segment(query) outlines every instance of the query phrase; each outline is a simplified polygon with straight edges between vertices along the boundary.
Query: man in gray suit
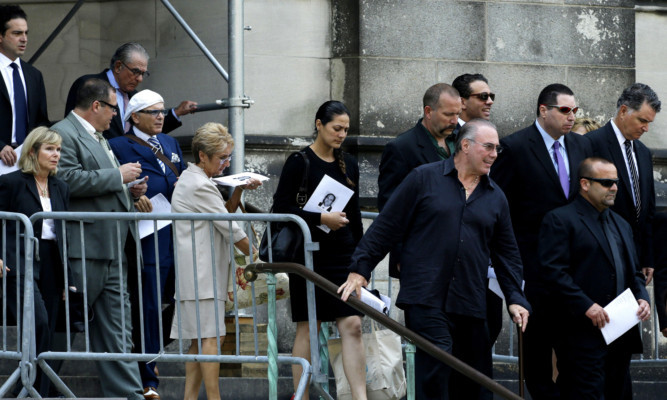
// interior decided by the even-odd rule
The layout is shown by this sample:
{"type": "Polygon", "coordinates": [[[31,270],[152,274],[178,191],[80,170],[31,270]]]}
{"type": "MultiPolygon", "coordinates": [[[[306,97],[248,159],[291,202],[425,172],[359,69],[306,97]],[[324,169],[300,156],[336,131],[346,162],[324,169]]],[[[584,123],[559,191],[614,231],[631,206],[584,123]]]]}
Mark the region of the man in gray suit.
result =
{"type": "MultiPolygon", "coordinates": [[[[144,182],[129,189],[126,184],[137,179],[141,172],[140,163],[119,164],[101,133],[106,130],[117,111],[116,91],[106,82],[99,79],[89,79],[79,89],[75,108],[63,120],[51,128],[62,136],[62,150],[58,174],[70,187],[70,211],[105,212],[131,212],[136,211],[131,198],[137,199],[145,193],[147,186],[144,182]]],[[[83,287],[84,260],[86,277],[87,300],[94,316],[90,324],[90,337],[92,352],[129,353],[132,348],[131,331],[132,327],[129,297],[127,287],[127,261],[123,250],[127,242],[134,242],[136,235],[134,225],[126,221],[119,224],[120,235],[118,236],[116,221],[95,221],[85,224],[81,233],[78,222],[68,223],[68,252],[75,286],[83,287]],[[117,271],[122,265],[122,278],[117,271]],[[122,240],[118,247],[117,236],[122,240]],[[81,246],[82,235],[85,242],[81,246]]],[[[137,362],[117,361],[96,361],[104,397],[121,397],[133,399],[144,399],[137,362]]]]}

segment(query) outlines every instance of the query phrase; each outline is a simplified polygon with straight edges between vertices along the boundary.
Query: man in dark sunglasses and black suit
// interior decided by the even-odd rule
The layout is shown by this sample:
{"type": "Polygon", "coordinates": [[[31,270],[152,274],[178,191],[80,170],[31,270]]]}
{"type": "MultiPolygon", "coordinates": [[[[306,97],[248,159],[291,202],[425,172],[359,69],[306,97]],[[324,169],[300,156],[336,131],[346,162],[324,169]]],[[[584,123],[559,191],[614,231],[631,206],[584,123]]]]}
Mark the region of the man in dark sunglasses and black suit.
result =
{"type": "Polygon", "coordinates": [[[635,324],[650,318],[650,305],[644,277],[639,268],[630,225],[618,214],[609,209],[614,205],[618,192],[619,175],[613,163],[605,159],[594,157],[583,161],[578,171],[580,192],[570,204],[552,211],[544,217],[539,236],[538,253],[544,279],[551,289],[555,300],[559,305],[550,316],[557,322],[554,327],[559,339],[555,345],[559,369],[558,384],[563,399],[632,399],[631,383],[628,372],[632,353],[643,353],[640,328],[635,325],[615,340],[605,339],[600,329],[610,322],[619,321],[620,317],[604,309],[614,298],[629,289],[639,306],[628,311],[635,324]]]}
{"type": "Polygon", "coordinates": [[[576,171],[581,161],[590,155],[590,146],[582,136],[570,133],[577,109],[574,94],[566,85],[552,83],[543,89],[538,98],[536,111],[537,119],[532,125],[501,139],[500,143],[503,149],[491,170],[491,176],[503,190],[509,203],[513,227],[524,267],[525,293],[533,309],[531,324],[526,330],[524,337],[524,362],[526,366],[526,383],[532,397],[539,400],[559,399],[559,391],[552,378],[552,351],[556,337],[553,332],[552,313],[554,306],[540,272],[537,250],[537,239],[541,222],[546,213],[571,201],[579,191],[579,182],[576,178],[576,171]]]}
{"type": "MultiPolygon", "coordinates": [[[[117,49],[111,59],[109,68],[97,74],[85,75],[77,79],[72,85],[68,94],[65,112],[66,117],[75,106],[76,96],[79,87],[90,78],[97,78],[109,82],[116,90],[118,105],[118,111],[112,121],[109,129],[102,133],[107,140],[124,135],[130,128],[129,123],[125,123],[125,111],[131,97],[137,93],[137,88],[144,78],[149,76],[148,68],[149,54],[141,44],[130,42],[122,45],[117,49]]],[[[196,109],[196,103],[191,101],[182,101],[177,108],[172,108],[165,118],[163,129],[163,133],[168,133],[181,126],[180,117],[186,114],[193,113],[196,109]]]]}

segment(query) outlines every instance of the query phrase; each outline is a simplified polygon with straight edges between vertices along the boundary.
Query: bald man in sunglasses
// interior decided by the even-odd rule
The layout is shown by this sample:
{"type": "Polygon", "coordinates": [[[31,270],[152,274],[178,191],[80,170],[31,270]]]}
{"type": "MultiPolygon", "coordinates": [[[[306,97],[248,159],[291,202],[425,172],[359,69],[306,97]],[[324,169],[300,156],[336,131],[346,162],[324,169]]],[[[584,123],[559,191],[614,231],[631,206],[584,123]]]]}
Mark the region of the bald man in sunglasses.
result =
{"type": "Polygon", "coordinates": [[[559,391],[553,380],[552,351],[556,338],[551,317],[552,309],[556,307],[541,276],[537,248],[537,239],[541,221],[546,213],[569,203],[579,191],[579,182],[576,178],[576,171],[581,161],[591,155],[590,147],[584,137],[570,132],[578,109],[574,94],[566,85],[552,84],[545,87],[538,96],[536,108],[537,119],[533,124],[502,139],[500,143],[504,149],[492,167],[491,176],[503,190],[509,203],[512,223],[520,251],[524,268],[525,293],[533,309],[532,320],[524,335],[524,363],[526,367],[526,383],[532,398],[543,400],[560,399],[559,391]]]}
{"type": "Polygon", "coordinates": [[[548,213],[543,219],[538,242],[538,253],[545,283],[552,289],[554,298],[559,304],[551,316],[556,322],[555,330],[558,335],[556,346],[559,374],[557,382],[562,399],[632,399],[631,381],[628,376],[632,353],[643,353],[640,329],[636,325],[608,345],[599,329],[619,317],[611,315],[603,308],[628,288],[637,300],[637,323],[650,317],[650,305],[644,277],[639,268],[630,225],[618,214],[610,210],[617,198],[619,179],[615,165],[604,158],[586,158],[578,169],[580,189],[572,203],[548,213]]]}

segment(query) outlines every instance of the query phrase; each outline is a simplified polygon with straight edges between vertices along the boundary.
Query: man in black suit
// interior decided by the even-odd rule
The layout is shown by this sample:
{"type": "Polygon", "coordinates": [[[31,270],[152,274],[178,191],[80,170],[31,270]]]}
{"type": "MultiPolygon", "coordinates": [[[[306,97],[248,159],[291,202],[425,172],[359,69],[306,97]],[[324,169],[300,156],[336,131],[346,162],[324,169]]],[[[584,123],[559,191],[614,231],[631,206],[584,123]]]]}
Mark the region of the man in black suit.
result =
{"type": "Polygon", "coordinates": [[[24,54],[28,39],[27,15],[19,6],[11,5],[0,6],[0,71],[3,79],[0,79],[0,160],[9,166],[14,165],[17,159],[17,155],[14,149],[23,143],[28,133],[35,127],[50,124],[48,117],[44,82],[41,72],[18,58],[24,54]]]}
{"type": "Polygon", "coordinates": [[[570,133],[577,109],[574,94],[566,85],[552,84],[543,89],[537,100],[537,120],[530,126],[503,138],[501,142],[503,149],[492,169],[491,176],[503,190],[509,203],[514,231],[519,247],[524,268],[525,293],[533,309],[531,324],[524,336],[526,383],[532,397],[538,399],[559,399],[558,390],[552,378],[552,353],[554,337],[551,324],[550,303],[547,288],[541,281],[537,251],[537,238],[541,221],[546,213],[569,202],[578,192],[579,184],[575,174],[579,163],[591,153],[588,144],[582,136],[570,133]]]}
{"type": "MultiPolygon", "coordinates": [[[[423,116],[414,127],[388,142],[383,152],[379,168],[378,187],[378,210],[382,210],[396,188],[415,167],[448,158],[454,153],[456,140],[452,133],[456,127],[458,117],[461,111],[461,102],[458,92],[450,85],[443,83],[439,83],[430,87],[423,96],[423,116]]],[[[400,256],[400,245],[390,255],[389,267],[390,277],[399,278],[399,271],[398,260],[400,256]]]]}
{"type": "Polygon", "coordinates": [[[645,133],[661,108],[661,103],[657,95],[647,84],[635,83],[623,91],[617,102],[616,116],[601,128],[585,135],[586,139],[590,141],[594,155],[607,159],[614,163],[620,178],[617,198],[611,209],[622,216],[632,227],[635,246],[639,257],[639,265],[646,277],[647,285],[651,281],[654,267],[653,252],[653,221],[655,214],[655,194],[651,152],[639,139],[645,133]]]}
{"type": "Polygon", "coordinates": [[[642,353],[641,334],[636,326],[608,345],[600,330],[612,319],[603,308],[615,298],[629,288],[639,304],[637,323],[650,317],[650,306],[643,276],[639,269],[630,225],[616,213],[608,209],[615,203],[619,181],[616,167],[607,160],[600,158],[588,158],[582,162],[578,172],[580,191],[572,203],[552,211],[544,217],[539,236],[538,252],[544,280],[552,289],[554,297],[559,306],[550,317],[555,320],[559,337],[556,346],[559,373],[558,384],[563,399],[632,399],[629,366],[632,353],[642,353]]]}
{"type": "MultiPolygon", "coordinates": [[[[148,68],[149,54],[141,44],[133,42],[129,42],[122,45],[117,49],[111,59],[110,67],[97,74],[84,75],[76,80],[72,85],[68,94],[65,111],[65,118],[75,108],[77,91],[84,82],[91,78],[97,78],[109,82],[116,90],[116,96],[118,103],[118,112],[114,117],[109,128],[103,132],[105,139],[110,139],[121,136],[129,129],[129,123],[125,124],[125,111],[131,97],[137,93],[137,88],[144,78],[149,76],[148,68]]],[[[196,111],[196,103],[191,101],[182,101],[177,108],[172,108],[165,118],[163,129],[163,133],[168,133],[181,126],[180,117],[196,111]]]]}

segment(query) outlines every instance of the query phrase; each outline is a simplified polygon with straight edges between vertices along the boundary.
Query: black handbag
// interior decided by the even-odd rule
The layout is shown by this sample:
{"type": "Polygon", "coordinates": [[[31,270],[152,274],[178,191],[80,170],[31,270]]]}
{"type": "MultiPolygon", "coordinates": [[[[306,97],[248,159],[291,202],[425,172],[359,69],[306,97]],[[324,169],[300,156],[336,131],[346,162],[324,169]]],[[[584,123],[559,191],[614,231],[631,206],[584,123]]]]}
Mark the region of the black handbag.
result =
{"type": "MultiPolygon", "coordinates": [[[[270,222],[271,234],[269,238],[268,227],[263,234],[259,250],[259,259],[265,262],[269,262],[269,239],[270,239],[272,254],[272,262],[292,262],[301,264],[305,264],[304,253],[304,241],[303,234],[299,226],[292,222],[270,222]]],[[[307,201],[307,182],[309,170],[309,159],[303,150],[297,153],[303,157],[305,165],[302,181],[296,196],[296,201],[299,207],[303,208],[307,201]]],[[[271,212],[273,212],[272,206],[271,212]]]]}

